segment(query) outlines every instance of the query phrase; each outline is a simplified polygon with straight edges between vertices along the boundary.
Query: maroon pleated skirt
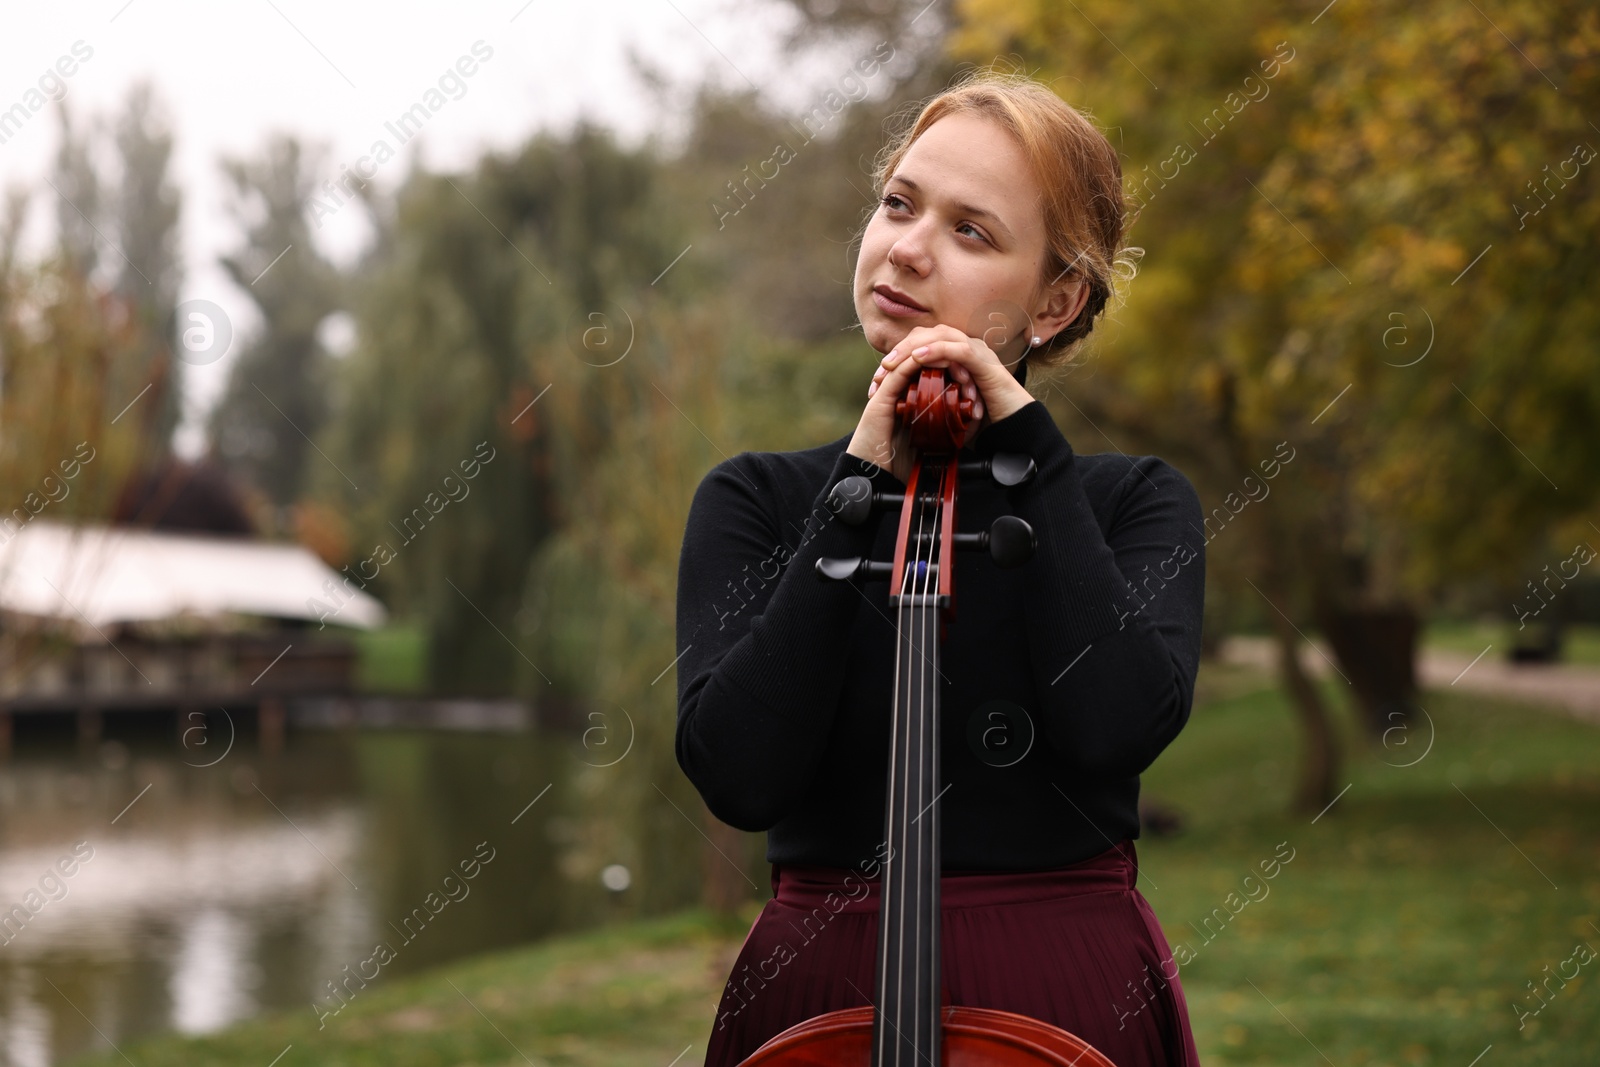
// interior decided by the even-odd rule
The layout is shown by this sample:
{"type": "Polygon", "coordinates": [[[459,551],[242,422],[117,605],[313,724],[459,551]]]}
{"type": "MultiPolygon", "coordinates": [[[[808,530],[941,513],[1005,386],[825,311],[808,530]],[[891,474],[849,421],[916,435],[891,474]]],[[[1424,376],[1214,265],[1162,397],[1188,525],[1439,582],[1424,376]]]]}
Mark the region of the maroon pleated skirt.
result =
{"type": "MultiPolygon", "coordinates": [[[[1199,1062],[1173,955],[1149,904],[1136,887],[1137,855],[1130,839],[1071,867],[1029,872],[945,872],[941,882],[941,997],[945,1004],[1005,1010],[1050,1022],[1089,1042],[1119,1067],[1198,1067],[1199,1062]]],[[[800,1022],[831,1011],[873,1003],[880,879],[868,880],[847,868],[773,865],[773,895],[748,932],[720,1001],[705,1062],[708,1067],[734,1067],[774,1036],[800,1022]]]]}

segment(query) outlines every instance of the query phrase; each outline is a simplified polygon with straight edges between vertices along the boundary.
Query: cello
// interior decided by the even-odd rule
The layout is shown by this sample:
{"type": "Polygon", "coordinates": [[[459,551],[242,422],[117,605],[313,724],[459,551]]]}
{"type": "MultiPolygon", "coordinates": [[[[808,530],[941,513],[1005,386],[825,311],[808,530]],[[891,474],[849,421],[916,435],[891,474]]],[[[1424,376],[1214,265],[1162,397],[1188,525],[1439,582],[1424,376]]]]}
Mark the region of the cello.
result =
{"type": "Polygon", "coordinates": [[[944,368],[924,368],[896,405],[896,417],[918,452],[902,495],[875,491],[864,476],[845,477],[831,490],[827,505],[848,525],[861,525],[877,510],[898,507],[901,515],[893,562],[824,558],[815,563],[819,579],[887,578],[897,626],[896,667],[887,776],[886,836],[889,852],[883,867],[876,960],[875,1004],[833,1011],[806,1020],[773,1037],[745,1059],[740,1067],[1022,1067],[1114,1067],[1111,1061],[1087,1042],[1050,1023],[1002,1010],[940,1004],[940,948],[939,691],[937,685],[940,637],[953,615],[954,550],[987,549],[1000,567],[1016,567],[1030,560],[1036,541],[1030,525],[1017,516],[1002,515],[985,531],[962,533],[955,530],[958,475],[987,475],[1003,487],[1026,482],[1037,472],[1031,457],[1001,453],[978,461],[958,461],[957,453],[976,420],[944,368]]]}

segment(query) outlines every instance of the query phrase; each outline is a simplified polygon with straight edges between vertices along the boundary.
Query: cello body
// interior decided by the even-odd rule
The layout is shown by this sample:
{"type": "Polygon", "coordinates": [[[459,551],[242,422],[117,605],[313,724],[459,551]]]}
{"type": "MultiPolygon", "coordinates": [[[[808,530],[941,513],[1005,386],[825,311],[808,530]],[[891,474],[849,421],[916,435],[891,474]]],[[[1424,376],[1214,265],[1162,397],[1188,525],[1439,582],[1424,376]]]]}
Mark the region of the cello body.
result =
{"type": "Polygon", "coordinates": [[[939,662],[941,637],[954,612],[954,550],[987,548],[999,567],[1015,567],[1031,558],[1035,540],[1029,524],[1014,516],[1001,516],[987,532],[962,534],[955,529],[958,475],[983,474],[1006,486],[1029,480],[1036,470],[1030,457],[1010,455],[973,463],[958,461],[957,452],[974,428],[970,401],[961,398],[944,369],[924,368],[897,405],[897,416],[918,452],[903,495],[876,493],[864,477],[845,478],[833,489],[829,505],[851,526],[865,522],[875,509],[899,508],[900,524],[893,563],[850,559],[818,559],[818,578],[840,580],[869,576],[889,578],[889,607],[896,613],[895,692],[891,713],[885,841],[890,850],[882,874],[874,1004],[826,1012],[774,1036],[743,1061],[743,1067],[1116,1067],[1105,1055],[1064,1029],[1038,1019],[1002,1010],[940,1004],[940,849],[939,662]]]}
{"type": "MultiPolygon", "coordinates": [[[[991,1009],[948,1006],[941,1011],[941,1067],[1020,1067],[1027,1064],[1054,1067],[1116,1067],[1110,1060],[1087,1043],[1061,1028],[1023,1015],[991,1009]]],[[[873,1007],[865,1006],[830,1012],[805,1021],[772,1038],[743,1062],[746,1067],[866,1067],[872,1062],[873,1007]]]]}

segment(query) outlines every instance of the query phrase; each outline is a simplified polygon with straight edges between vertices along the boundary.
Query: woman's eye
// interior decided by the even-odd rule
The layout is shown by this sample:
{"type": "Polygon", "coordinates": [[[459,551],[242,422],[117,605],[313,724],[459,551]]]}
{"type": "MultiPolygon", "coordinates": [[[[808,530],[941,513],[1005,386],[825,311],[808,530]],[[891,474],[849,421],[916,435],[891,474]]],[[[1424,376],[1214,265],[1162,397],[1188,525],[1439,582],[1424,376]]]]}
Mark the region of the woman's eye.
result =
{"type": "MultiPolygon", "coordinates": [[[[898,210],[909,210],[909,205],[897,194],[889,193],[880,198],[880,204],[891,213],[898,210]]],[[[956,228],[956,232],[970,231],[970,236],[985,243],[990,243],[985,235],[971,223],[961,223],[956,228]]]]}

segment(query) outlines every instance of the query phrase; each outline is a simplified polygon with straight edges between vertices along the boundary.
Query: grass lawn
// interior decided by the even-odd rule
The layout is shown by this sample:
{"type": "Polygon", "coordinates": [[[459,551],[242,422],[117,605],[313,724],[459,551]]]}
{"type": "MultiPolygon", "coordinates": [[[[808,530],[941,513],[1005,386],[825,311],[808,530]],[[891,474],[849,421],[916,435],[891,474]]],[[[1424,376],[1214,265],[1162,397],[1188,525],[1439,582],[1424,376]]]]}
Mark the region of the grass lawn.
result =
{"type": "MultiPolygon", "coordinates": [[[[1438,622],[1428,624],[1422,638],[1422,648],[1475,656],[1491,643],[1495,646],[1489,654],[1492,658],[1504,659],[1512,645],[1518,630],[1513,624],[1504,622],[1438,622]]],[[[1592,624],[1572,624],[1564,635],[1561,662],[1576,665],[1600,666],[1600,626],[1592,624]]]]}
{"type": "Polygon", "coordinates": [[[355,684],[359,692],[393,694],[420,693],[426,688],[426,641],[420,625],[407,623],[370,631],[352,630],[351,635],[358,649],[355,684]]]}
{"type": "Polygon", "coordinates": [[[1600,730],[1568,718],[1451,692],[1431,692],[1421,699],[1431,719],[1353,756],[1341,780],[1351,788],[1316,822],[1281,811],[1292,771],[1295,736],[1277,691],[1244,692],[1228,700],[1226,679],[1216,671],[1210,700],[1146,778],[1146,789],[1190,814],[1186,835],[1144,845],[1145,868],[1162,888],[1144,886],[1172,942],[1186,941],[1198,955],[1182,972],[1198,1042],[1208,1064],[1435,1064],[1465,1067],[1492,1044],[1481,1066],[1600,1064],[1600,959],[1564,986],[1553,978],[1547,1006],[1521,1028],[1514,1003],[1539,1008],[1526,983],[1542,981],[1583,942],[1600,947],[1600,730]],[[1248,904],[1209,943],[1193,928],[1284,840],[1296,851],[1262,901],[1248,904]]]}
{"type": "MultiPolygon", "coordinates": [[[[1600,958],[1564,985],[1551,977],[1543,1008],[1519,1030],[1515,1003],[1539,1009],[1527,986],[1552,974],[1581,942],[1600,947],[1600,730],[1571,719],[1451,692],[1424,695],[1430,720],[1380,746],[1353,750],[1339,781],[1351,787],[1318,819],[1284,812],[1298,740],[1282,698],[1251,672],[1207,666],[1192,723],[1146,777],[1146,792],[1182,810],[1188,823],[1179,837],[1141,840],[1142,885],[1173,942],[1192,949],[1181,973],[1203,1059],[1208,1064],[1441,1066],[1485,1066],[1600,1064],[1600,958]],[[1239,907],[1245,875],[1292,848],[1294,853],[1256,902],[1239,907]],[[1228,918],[1199,933],[1216,907],[1228,918]]],[[[315,1065],[584,1064],[654,1067],[701,1062],[716,996],[756,905],[742,916],[720,922],[700,913],[602,930],[452,965],[436,972],[364,990],[320,1032],[312,1008],[257,1020],[206,1039],[152,1038],[80,1063],[249,1067],[315,1065]]]]}

